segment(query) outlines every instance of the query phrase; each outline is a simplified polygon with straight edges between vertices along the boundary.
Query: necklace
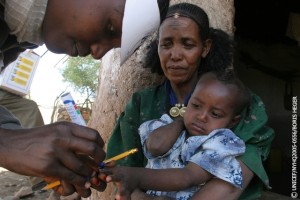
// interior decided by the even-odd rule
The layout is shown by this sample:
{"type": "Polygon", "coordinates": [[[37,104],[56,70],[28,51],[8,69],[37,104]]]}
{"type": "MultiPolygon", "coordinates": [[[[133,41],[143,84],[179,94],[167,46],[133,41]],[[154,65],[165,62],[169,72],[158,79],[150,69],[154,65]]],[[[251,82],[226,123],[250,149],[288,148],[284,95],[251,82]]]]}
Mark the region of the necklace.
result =
{"type": "Polygon", "coordinates": [[[183,117],[184,114],[186,110],[186,106],[183,104],[176,104],[170,109],[169,114],[173,117],[178,117],[179,115],[183,117]]]}
{"type": "Polygon", "coordinates": [[[190,98],[192,93],[191,93],[185,98],[184,103],[184,104],[177,103],[177,99],[174,92],[171,87],[169,81],[166,81],[166,85],[169,89],[169,101],[171,106],[172,106],[169,111],[170,116],[174,117],[174,118],[179,116],[183,117],[184,114],[186,110],[186,106],[190,98]]]}

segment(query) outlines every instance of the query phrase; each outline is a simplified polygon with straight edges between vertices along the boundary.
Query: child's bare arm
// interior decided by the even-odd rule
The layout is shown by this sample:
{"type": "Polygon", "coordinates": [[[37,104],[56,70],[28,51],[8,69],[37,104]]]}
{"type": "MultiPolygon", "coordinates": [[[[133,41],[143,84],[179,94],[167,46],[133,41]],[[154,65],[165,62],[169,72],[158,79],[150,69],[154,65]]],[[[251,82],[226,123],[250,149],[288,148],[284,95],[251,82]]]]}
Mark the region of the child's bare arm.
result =
{"type": "Polygon", "coordinates": [[[191,200],[204,200],[208,199],[213,200],[234,200],[239,199],[239,198],[242,193],[247,187],[254,176],[253,172],[246,166],[243,162],[239,161],[242,169],[243,181],[243,187],[242,189],[238,188],[227,182],[218,178],[214,178],[210,180],[198,191],[189,199],[191,200]]]}
{"type": "Polygon", "coordinates": [[[148,139],[146,141],[146,146],[148,150],[151,154],[155,156],[159,156],[164,154],[170,150],[178,138],[181,132],[183,131],[184,127],[183,118],[182,117],[178,118],[177,118],[171,123],[156,129],[150,134],[148,139]]]}
{"type": "Polygon", "coordinates": [[[147,190],[170,191],[176,191],[183,190],[192,186],[198,185],[205,182],[210,179],[211,179],[212,175],[197,165],[193,163],[189,163],[185,168],[167,169],[149,169],[145,168],[123,167],[117,167],[110,169],[104,171],[110,175],[106,178],[107,182],[117,182],[119,195],[124,196],[128,196],[137,188],[147,190]]]}

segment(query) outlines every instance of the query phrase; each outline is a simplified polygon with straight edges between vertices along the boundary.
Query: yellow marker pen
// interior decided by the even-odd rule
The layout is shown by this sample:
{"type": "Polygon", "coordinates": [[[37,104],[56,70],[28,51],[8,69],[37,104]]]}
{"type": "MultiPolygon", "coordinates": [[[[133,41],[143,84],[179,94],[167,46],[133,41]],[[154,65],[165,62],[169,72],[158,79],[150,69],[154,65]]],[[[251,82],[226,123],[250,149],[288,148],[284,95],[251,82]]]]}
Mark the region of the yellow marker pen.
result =
{"type": "Polygon", "coordinates": [[[129,150],[118,155],[103,161],[103,162],[100,163],[100,168],[103,168],[105,165],[106,164],[112,161],[117,161],[126,157],[139,151],[137,150],[139,149],[135,148],[130,150],[129,150]]]}
{"type": "Polygon", "coordinates": [[[53,182],[47,185],[43,188],[41,189],[44,190],[48,190],[60,185],[61,183],[59,180],[54,182],[53,182]]]}
{"type": "MultiPolygon", "coordinates": [[[[105,165],[106,164],[112,161],[117,161],[126,157],[139,151],[137,150],[139,149],[135,148],[130,150],[129,150],[118,155],[103,161],[103,162],[100,163],[100,168],[103,168],[105,165]]],[[[48,190],[60,185],[62,183],[59,180],[54,182],[53,182],[45,186],[42,190],[48,190]]]]}

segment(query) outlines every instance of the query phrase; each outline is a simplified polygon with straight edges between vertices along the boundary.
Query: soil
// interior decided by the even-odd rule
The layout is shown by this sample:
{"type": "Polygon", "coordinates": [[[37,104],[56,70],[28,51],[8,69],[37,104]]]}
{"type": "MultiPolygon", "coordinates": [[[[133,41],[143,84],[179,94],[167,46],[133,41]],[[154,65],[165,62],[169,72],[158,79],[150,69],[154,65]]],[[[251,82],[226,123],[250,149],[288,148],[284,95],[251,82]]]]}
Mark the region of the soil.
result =
{"type": "MultiPolygon", "coordinates": [[[[31,185],[29,181],[27,176],[23,176],[6,170],[7,169],[0,168],[0,200],[9,199],[13,199],[8,197],[14,197],[16,193],[23,187],[31,187],[31,185]]],[[[42,192],[35,192],[30,195],[21,198],[21,199],[30,200],[46,200],[49,196],[51,191],[44,191],[42,192]]]]}

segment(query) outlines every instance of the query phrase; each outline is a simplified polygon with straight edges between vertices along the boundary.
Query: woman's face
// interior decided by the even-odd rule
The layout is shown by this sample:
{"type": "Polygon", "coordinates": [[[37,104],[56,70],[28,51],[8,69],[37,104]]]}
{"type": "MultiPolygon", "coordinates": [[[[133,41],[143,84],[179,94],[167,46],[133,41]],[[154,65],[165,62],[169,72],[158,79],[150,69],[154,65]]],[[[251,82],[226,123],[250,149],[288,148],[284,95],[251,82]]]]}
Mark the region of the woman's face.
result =
{"type": "Polygon", "coordinates": [[[159,31],[158,51],[160,59],[161,66],[165,76],[169,79],[171,83],[176,84],[182,84],[188,82],[197,78],[197,73],[199,64],[202,58],[206,56],[208,52],[210,47],[210,43],[208,42],[203,43],[200,37],[200,31],[196,22],[189,18],[183,17],[172,17],[166,19],[162,24],[159,31]]]}
{"type": "Polygon", "coordinates": [[[51,51],[57,53],[64,53],[73,56],[84,56],[91,54],[95,59],[99,59],[112,48],[120,47],[121,42],[122,22],[125,1],[92,0],[75,0],[77,1],[69,0],[49,0],[43,24],[43,35],[47,48],[51,51]]]}

